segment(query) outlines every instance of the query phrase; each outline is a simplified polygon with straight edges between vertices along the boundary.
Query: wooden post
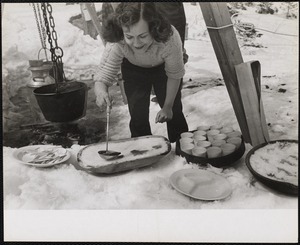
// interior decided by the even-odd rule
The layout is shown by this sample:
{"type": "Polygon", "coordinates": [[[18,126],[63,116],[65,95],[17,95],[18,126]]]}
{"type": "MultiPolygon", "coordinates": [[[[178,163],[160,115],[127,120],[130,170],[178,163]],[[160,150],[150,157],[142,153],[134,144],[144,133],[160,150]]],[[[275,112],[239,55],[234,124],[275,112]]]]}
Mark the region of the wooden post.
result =
{"type": "MultiPolygon", "coordinates": [[[[95,6],[93,3],[86,3],[85,5],[91,18],[94,25],[104,45],[106,44],[105,40],[103,39],[102,32],[102,27],[99,21],[98,20],[96,11],[95,6]]],[[[118,85],[119,83],[120,88],[124,103],[126,104],[128,103],[126,93],[125,95],[124,81],[121,79],[117,79],[118,85]]],[[[115,9],[118,4],[112,4],[113,8],[115,9]]]]}
{"type": "Polygon", "coordinates": [[[243,62],[242,56],[238,44],[226,3],[214,2],[200,2],[200,6],[211,40],[219,65],[228,91],[237,119],[245,141],[246,142],[250,143],[251,141],[245,114],[243,106],[235,69],[235,66],[243,62]]]}
{"type": "Polygon", "coordinates": [[[1,3],[1,21],[2,19],[2,18],[4,10],[4,3],[1,3]]]}
{"type": "Polygon", "coordinates": [[[94,25],[94,26],[96,29],[103,43],[105,43],[105,42],[102,36],[102,27],[98,19],[97,14],[95,7],[96,6],[92,3],[85,3],[85,6],[88,11],[89,14],[94,25]]]}
{"type": "Polygon", "coordinates": [[[84,35],[88,35],[89,33],[88,34],[88,29],[87,22],[88,20],[85,13],[85,4],[81,3],[80,2],[80,7],[82,16],[83,24],[84,35]]]}

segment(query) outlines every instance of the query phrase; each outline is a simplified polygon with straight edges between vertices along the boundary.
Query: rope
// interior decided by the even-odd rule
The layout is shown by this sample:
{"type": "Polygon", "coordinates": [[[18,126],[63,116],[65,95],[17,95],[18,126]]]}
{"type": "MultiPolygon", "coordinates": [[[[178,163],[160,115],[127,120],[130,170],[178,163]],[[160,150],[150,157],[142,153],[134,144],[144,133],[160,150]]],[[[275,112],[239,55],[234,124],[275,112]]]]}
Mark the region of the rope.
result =
{"type": "Polygon", "coordinates": [[[256,29],[268,32],[275,34],[281,35],[288,36],[298,37],[298,35],[288,34],[284,33],[280,33],[271,31],[264,29],[260,28],[256,28],[256,29]]]}
{"type": "MultiPolygon", "coordinates": [[[[219,27],[215,27],[207,26],[207,29],[213,29],[217,30],[226,28],[232,26],[237,27],[235,28],[239,30],[242,32],[251,32],[255,29],[267,32],[274,34],[288,36],[298,37],[298,35],[289,34],[285,33],[280,33],[275,31],[271,31],[266,29],[260,28],[255,27],[252,23],[245,23],[247,22],[241,23],[242,22],[237,23],[237,21],[235,21],[232,19],[238,15],[238,13],[236,13],[231,16],[231,19],[234,24],[230,24],[223,26],[219,27]]],[[[192,23],[191,22],[191,27],[198,22],[197,17],[196,15],[195,17],[192,23]]]]}
{"type": "Polygon", "coordinates": [[[207,26],[207,29],[213,29],[217,30],[226,28],[232,26],[233,26],[233,24],[230,24],[222,26],[218,27],[215,27],[207,26]]]}
{"type": "Polygon", "coordinates": [[[274,34],[288,36],[298,37],[298,35],[289,34],[285,33],[281,33],[272,31],[266,29],[260,28],[255,27],[252,23],[245,23],[247,22],[242,23],[237,21],[235,21],[232,19],[238,15],[237,13],[231,16],[232,23],[233,22],[235,23],[233,24],[239,31],[244,32],[251,32],[256,29],[259,30],[268,32],[274,34]]]}

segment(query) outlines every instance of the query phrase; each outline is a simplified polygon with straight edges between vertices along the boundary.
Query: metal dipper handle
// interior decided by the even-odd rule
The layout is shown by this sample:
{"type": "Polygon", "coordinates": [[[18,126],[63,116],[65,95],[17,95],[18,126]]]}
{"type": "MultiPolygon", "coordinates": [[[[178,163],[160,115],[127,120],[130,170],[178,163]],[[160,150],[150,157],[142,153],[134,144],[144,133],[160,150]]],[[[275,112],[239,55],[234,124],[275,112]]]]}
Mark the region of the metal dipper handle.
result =
{"type": "Polygon", "coordinates": [[[109,123],[110,111],[110,107],[111,106],[107,105],[107,118],[106,133],[106,152],[108,152],[108,146],[109,132],[109,123]]]}

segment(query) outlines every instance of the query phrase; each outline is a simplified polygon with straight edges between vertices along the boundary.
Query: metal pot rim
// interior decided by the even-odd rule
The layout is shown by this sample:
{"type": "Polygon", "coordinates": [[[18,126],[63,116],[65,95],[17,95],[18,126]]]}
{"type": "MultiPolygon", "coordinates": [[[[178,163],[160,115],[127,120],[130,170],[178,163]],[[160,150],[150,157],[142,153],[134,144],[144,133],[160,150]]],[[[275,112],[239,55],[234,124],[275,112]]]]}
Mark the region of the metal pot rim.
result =
{"type": "Polygon", "coordinates": [[[54,84],[48,84],[35,89],[33,92],[35,95],[40,96],[51,96],[59,94],[61,95],[63,94],[67,94],[78,91],[78,90],[82,90],[82,89],[86,90],[87,89],[87,85],[84,83],[76,81],[72,81],[74,82],[70,82],[69,84],[73,83],[74,84],[79,84],[80,86],[81,87],[70,89],[67,91],[61,91],[63,92],[58,91],[58,94],[56,91],[46,92],[43,93],[38,91],[41,90],[45,89],[45,87],[54,87],[54,90],[56,86],[55,82],[54,84]]]}

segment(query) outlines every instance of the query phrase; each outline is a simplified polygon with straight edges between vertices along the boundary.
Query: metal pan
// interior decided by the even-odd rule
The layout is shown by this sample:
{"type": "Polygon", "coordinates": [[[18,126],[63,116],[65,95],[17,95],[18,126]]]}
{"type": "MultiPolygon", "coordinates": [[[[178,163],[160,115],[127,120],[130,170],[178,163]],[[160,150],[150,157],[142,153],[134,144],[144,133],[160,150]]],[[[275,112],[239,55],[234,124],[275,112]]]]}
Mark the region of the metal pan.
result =
{"type": "Polygon", "coordinates": [[[263,176],[254,170],[250,163],[250,161],[251,155],[255,153],[255,151],[267,145],[268,144],[270,144],[278,142],[287,142],[298,143],[298,141],[296,140],[278,140],[274,141],[270,141],[269,143],[263,143],[252,148],[247,154],[245,159],[246,165],[255,178],[270,188],[280,192],[283,193],[291,195],[298,195],[298,186],[285,182],[272,179],[263,176]]]}

